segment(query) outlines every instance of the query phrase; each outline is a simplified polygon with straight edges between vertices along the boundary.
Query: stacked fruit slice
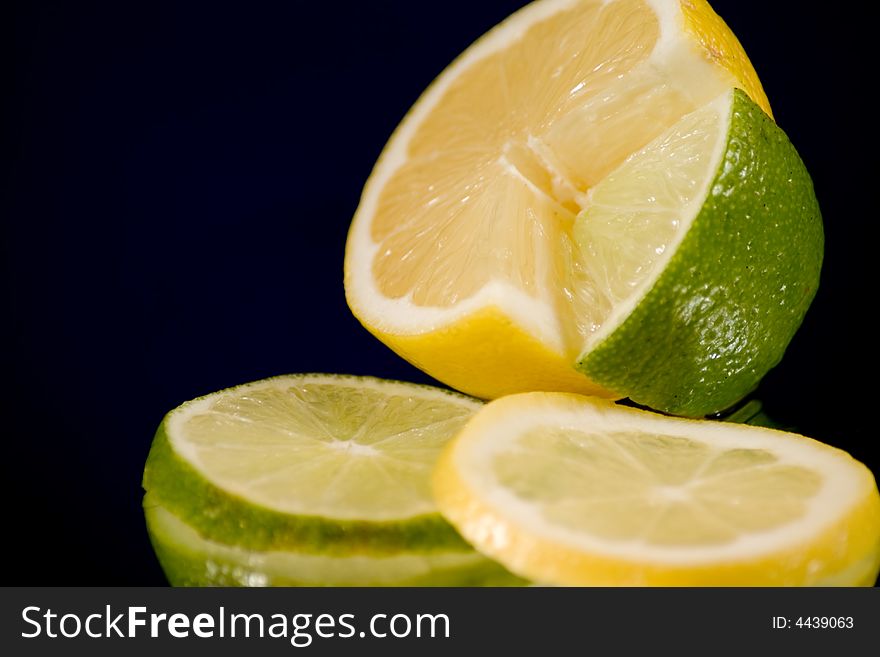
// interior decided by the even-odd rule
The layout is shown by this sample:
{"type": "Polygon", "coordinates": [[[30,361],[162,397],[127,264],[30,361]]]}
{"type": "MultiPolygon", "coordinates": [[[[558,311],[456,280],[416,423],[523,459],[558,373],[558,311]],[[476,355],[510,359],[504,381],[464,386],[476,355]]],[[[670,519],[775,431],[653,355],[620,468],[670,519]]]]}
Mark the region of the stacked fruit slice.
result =
{"type": "Polygon", "coordinates": [[[430,475],[438,453],[481,404],[469,398],[429,387],[364,378],[327,375],[300,375],[275,378],[229,389],[186,403],[166,416],[153,443],[144,474],[144,506],[150,535],[161,562],[172,584],[207,585],[422,585],[517,584],[521,581],[472,549],[437,512],[430,491],[430,475]]]}
{"type": "Polygon", "coordinates": [[[509,396],[485,406],[463,396],[428,387],[356,377],[295,374],[232,388],[185,404],[167,415],[154,441],[144,476],[146,522],[158,557],[172,585],[428,586],[521,585],[528,581],[559,585],[871,585],[880,569],[880,497],[872,473],[847,454],[803,437],[763,428],[708,421],[671,418],[573,394],[533,393],[509,396]]]}
{"type": "Polygon", "coordinates": [[[442,454],[434,478],[436,499],[442,513],[479,549],[522,576],[546,583],[568,585],[711,585],[768,586],[873,585],[880,568],[880,498],[872,472],[844,452],[801,436],[763,428],[719,422],[671,418],[577,395],[558,393],[529,393],[496,400],[480,410],[442,454]]]}

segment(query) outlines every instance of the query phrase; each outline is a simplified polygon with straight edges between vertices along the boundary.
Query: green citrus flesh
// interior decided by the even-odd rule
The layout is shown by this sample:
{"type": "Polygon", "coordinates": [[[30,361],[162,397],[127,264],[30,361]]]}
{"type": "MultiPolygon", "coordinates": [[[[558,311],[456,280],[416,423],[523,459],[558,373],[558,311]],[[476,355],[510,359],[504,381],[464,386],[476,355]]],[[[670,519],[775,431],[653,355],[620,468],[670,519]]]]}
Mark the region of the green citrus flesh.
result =
{"type": "Polygon", "coordinates": [[[289,586],[516,586],[527,584],[497,564],[473,550],[469,552],[456,551],[433,553],[404,553],[382,556],[359,555],[349,556],[329,556],[290,551],[258,551],[225,544],[206,539],[190,526],[153,500],[148,493],[144,500],[144,511],[151,542],[169,582],[175,586],[242,586],[246,587],[289,586]]]}
{"type": "Polygon", "coordinates": [[[780,359],[802,321],[818,287],[824,243],[821,215],[808,172],[785,133],[741,90],[735,90],[690,114],[631,157],[591,191],[591,205],[577,217],[574,233],[588,266],[598,268],[590,276],[607,282],[606,293],[616,307],[604,325],[587,341],[576,367],[605,388],[622,392],[638,403],[668,413],[696,417],[722,411],[748,394],[780,359]]]}
{"type": "Polygon", "coordinates": [[[228,389],[183,404],[165,417],[156,434],[145,468],[143,484],[154,500],[209,540],[254,550],[287,550],[326,555],[383,555],[412,551],[471,552],[471,548],[437,512],[430,491],[429,477],[438,453],[481,404],[471,398],[430,387],[363,377],[315,374],[277,377],[228,389]]]}

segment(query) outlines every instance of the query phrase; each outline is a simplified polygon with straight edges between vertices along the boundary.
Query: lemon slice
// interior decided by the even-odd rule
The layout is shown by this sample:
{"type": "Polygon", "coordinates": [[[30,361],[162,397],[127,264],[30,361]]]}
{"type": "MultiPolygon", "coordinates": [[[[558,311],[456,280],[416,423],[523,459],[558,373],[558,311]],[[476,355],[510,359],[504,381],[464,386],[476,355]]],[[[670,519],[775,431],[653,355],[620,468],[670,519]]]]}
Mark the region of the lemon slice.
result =
{"type": "MultiPolygon", "coordinates": [[[[681,221],[671,236],[664,226],[622,234],[619,244],[639,247],[622,257],[631,265],[615,279],[614,269],[577,240],[577,215],[595,208],[593,192],[621,165],[688,115],[737,86],[768,114],[767,97],[737,40],[704,0],[541,0],[511,16],[468,49],[425,92],[392,136],[366,185],[349,233],[345,266],[345,287],[350,308],[366,327],[398,353],[450,386],[485,399],[527,390],[566,390],[608,397],[640,396],[615,367],[573,365],[622,318],[616,293],[625,288],[638,297],[670,255],[689,222],[681,221]]],[[[735,378],[734,390],[721,399],[697,399],[679,409],[682,414],[706,414],[746,390],[778,359],[792,332],[789,322],[780,322],[773,350],[743,366],[749,380],[735,378]]],[[[796,326],[815,290],[815,239],[808,249],[786,256],[809,292],[796,298],[796,326]]],[[[673,208],[683,216],[698,211],[716,172],[705,162],[691,191],[698,204],[673,208]]],[[[745,247],[726,235],[716,243],[727,260],[745,247]]],[[[748,229],[771,226],[774,209],[753,214],[748,229]]],[[[682,394],[676,396],[655,405],[678,413],[682,394]]],[[[691,173],[686,163],[669,156],[663,167],[691,173]]],[[[811,190],[798,161],[796,183],[811,190]]],[[[737,189],[730,202],[737,202],[755,190],[737,189]]],[[[678,389],[692,389],[699,381],[687,377],[678,389]]],[[[746,150],[740,159],[744,167],[751,167],[752,153],[746,150]]],[[[633,220],[623,230],[643,224],[633,220]]]]}
{"type": "Polygon", "coordinates": [[[242,586],[246,587],[287,586],[505,586],[523,585],[523,581],[507,572],[504,568],[474,551],[421,552],[374,556],[369,555],[329,556],[291,551],[256,551],[208,540],[146,494],[144,501],[144,510],[151,541],[168,580],[173,586],[242,586]]]}
{"type": "Polygon", "coordinates": [[[403,551],[471,550],[438,513],[430,493],[430,474],[439,451],[481,404],[470,398],[435,388],[366,377],[315,374],[282,376],[231,388],[189,402],[168,413],[157,431],[144,471],[144,487],[154,500],[209,540],[256,550],[286,550],[326,554],[384,554],[403,551]]]}
{"type": "Polygon", "coordinates": [[[440,510],[474,546],[515,573],[534,581],[562,585],[770,585],[873,584],[880,567],[880,497],[871,471],[844,452],[801,436],[762,428],[705,421],[676,419],[618,406],[605,401],[563,393],[529,393],[496,400],[480,411],[443,453],[435,473],[434,490],[440,510]]]}

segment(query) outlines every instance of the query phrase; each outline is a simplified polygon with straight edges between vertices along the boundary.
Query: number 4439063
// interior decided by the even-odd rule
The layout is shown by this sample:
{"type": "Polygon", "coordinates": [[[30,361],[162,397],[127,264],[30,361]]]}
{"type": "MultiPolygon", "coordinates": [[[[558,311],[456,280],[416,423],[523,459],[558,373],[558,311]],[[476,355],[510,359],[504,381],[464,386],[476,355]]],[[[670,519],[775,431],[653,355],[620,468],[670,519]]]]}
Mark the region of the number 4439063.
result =
{"type": "Polygon", "coordinates": [[[773,617],[772,627],[775,629],[787,629],[791,628],[804,629],[850,629],[854,627],[854,619],[850,616],[843,617],[811,616],[800,616],[795,620],[781,616],[773,617]]]}

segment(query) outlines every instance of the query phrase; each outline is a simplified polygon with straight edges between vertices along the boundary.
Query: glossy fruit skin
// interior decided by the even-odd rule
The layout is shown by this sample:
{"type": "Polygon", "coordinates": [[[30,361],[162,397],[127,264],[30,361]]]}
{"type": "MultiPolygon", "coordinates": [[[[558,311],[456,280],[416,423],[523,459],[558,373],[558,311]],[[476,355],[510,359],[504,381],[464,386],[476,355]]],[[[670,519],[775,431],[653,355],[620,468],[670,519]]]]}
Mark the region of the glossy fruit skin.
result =
{"type": "Polygon", "coordinates": [[[818,289],[824,246],[822,219],[810,176],[789,138],[743,91],[735,90],[726,152],[702,208],[662,275],[630,314],[605,340],[579,359],[578,368],[602,386],[622,392],[641,405],[672,414],[697,417],[725,410],[749,393],[779,360],[801,323],[818,289]]]}

